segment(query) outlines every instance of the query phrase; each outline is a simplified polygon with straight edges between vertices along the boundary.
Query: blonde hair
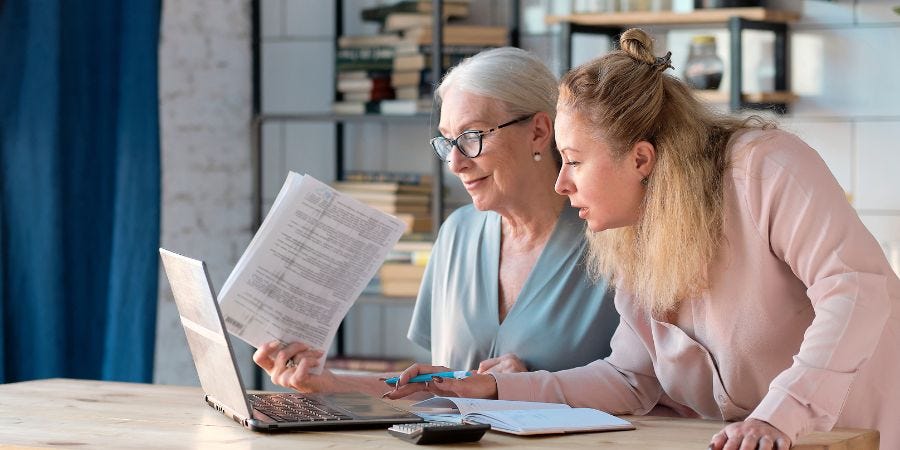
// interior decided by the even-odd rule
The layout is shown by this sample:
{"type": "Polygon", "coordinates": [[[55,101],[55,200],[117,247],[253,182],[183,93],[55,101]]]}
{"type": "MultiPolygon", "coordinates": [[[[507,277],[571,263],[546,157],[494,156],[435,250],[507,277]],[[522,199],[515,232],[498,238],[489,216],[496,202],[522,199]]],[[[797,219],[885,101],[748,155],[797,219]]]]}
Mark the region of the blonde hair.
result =
{"type": "Polygon", "coordinates": [[[723,239],[724,201],[724,177],[728,162],[726,151],[727,142],[734,132],[742,128],[763,125],[761,119],[755,118],[756,125],[732,117],[714,114],[699,102],[685,83],[664,73],[669,59],[654,57],[651,37],[639,29],[629,29],[620,36],[620,48],[569,71],[561,81],[559,107],[575,112],[597,132],[594,137],[608,145],[616,159],[623,158],[638,141],[648,141],[656,147],[656,162],[647,184],[640,217],[636,225],[595,233],[588,232],[589,251],[587,258],[589,273],[594,277],[603,277],[632,292],[637,303],[655,315],[662,315],[674,309],[681,300],[698,294],[708,287],[707,267],[716,255],[723,239]]]}
{"type": "MultiPolygon", "coordinates": [[[[512,47],[501,47],[483,51],[462,61],[447,73],[435,90],[435,99],[439,104],[450,88],[501,101],[507,113],[514,117],[519,117],[541,112],[547,113],[551,120],[555,120],[558,95],[558,80],[544,63],[537,56],[523,49],[512,47]]],[[[557,166],[561,166],[561,158],[556,150],[555,141],[551,140],[551,153],[557,161],[557,166]]]]}

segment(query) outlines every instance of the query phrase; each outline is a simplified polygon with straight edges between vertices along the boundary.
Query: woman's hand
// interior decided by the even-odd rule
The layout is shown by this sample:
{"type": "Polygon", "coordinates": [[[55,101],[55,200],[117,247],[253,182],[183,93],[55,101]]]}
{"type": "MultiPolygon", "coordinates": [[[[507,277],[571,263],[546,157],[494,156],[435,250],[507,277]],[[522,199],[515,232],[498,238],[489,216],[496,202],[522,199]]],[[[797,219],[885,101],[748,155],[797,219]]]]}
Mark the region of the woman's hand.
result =
{"type": "Polygon", "coordinates": [[[498,357],[485,360],[480,363],[477,372],[478,374],[493,373],[503,373],[526,372],[527,368],[524,363],[513,353],[508,353],[498,357]]]}
{"type": "Polygon", "coordinates": [[[319,366],[319,360],[323,354],[321,350],[314,349],[303,343],[295,342],[283,347],[279,341],[272,341],[258,348],[253,356],[254,362],[264,370],[270,377],[273,383],[280,386],[291,388],[304,393],[336,391],[340,385],[332,372],[325,370],[319,375],[310,374],[310,370],[319,366]]]}
{"type": "Polygon", "coordinates": [[[709,448],[713,450],[788,450],[792,444],[789,437],[773,426],[766,422],[755,419],[748,419],[741,422],[736,422],[728,425],[718,433],[713,436],[709,448]]]}
{"type": "Polygon", "coordinates": [[[484,374],[477,374],[464,379],[458,379],[434,377],[431,381],[424,383],[408,383],[409,379],[421,374],[452,371],[452,369],[440,366],[434,366],[423,364],[415,364],[401,373],[399,380],[393,391],[386,392],[383,396],[392,399],[402,398],[417,392],[429,392],[436,395],[475,398],[484,398],[497,399],[497,386],[493,376],[484,374]]]}

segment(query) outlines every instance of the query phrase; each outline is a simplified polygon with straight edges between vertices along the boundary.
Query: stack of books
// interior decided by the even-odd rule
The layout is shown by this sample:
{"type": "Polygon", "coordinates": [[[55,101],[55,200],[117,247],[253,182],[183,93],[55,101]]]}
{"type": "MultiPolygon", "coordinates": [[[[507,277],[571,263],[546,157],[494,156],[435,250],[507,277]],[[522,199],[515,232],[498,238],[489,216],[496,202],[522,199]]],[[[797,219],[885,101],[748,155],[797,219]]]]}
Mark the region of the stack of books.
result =
{"type": "MultiPolygon", "coordinates": [[[[405,114],[428,113],[432,108],[431,94],[434,82],[431,78],[432,27],[431,0],[405,0],[393,4],[377,6],[361,10],[362,20],[377,22],[381,28],[380,34],[363,36],[341,36],[338,40],[338,50],[336,58],[337,88],[339,99],[334,105],[334,112],[348,114],[378,113],[387,114],[405,114]]],[[[506,27],[447,24],[443,26],[442,70],[446,70],[462,60],[483,50],[508,44],[508,31],[506,27]]],[[[444,21],[463,19],[469,15],[469,0],[445,0],[443,5],[444,21]]]]}
{"type": "Polygon", "coordinates": [[[395,181],[357,181],[349,180],[334,182],[332,187],[375,208],[397,217],[407,224],[406,235],[428,233],[432,232],[432,225],[430,205],[432,189],[432,185],[429,178],[427,182],[414,183],[406,183],[395,181]]]}
{"type": "Polygon", "coordinates": [[[431,175],[418,173],[362,170],[352,170],[344,172],[343,180],[332,183],[333,187],[343,193],[371,206],[393,215],[407,223],[407,228],[401,239],[388,254],[382,267],[363,292],[365,294],[392,297],[415,298],[418,293],[425,267],[431,254],[433,239],[430,203],[432,193],[433,179],[431,175]]]}
{"type": "Polygon", "coordinates": [[[426,266],[431,254],[433,245],[431,241],[407,240],[400,240],[389,254],[379,271],[377,277],[380,283],[381,294],[386,297],[394,297],[415,298],[418,294],[426,266]]]}

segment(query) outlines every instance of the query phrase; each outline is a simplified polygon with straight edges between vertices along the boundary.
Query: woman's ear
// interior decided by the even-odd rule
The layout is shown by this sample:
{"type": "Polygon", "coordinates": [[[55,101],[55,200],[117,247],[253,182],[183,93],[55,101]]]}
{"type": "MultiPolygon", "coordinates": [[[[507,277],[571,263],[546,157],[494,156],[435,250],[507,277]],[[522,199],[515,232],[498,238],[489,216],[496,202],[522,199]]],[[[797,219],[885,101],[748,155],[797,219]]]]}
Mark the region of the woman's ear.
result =
{"type": "Polygon", "coordinates": [[[633,147],[631,151],[631,158],[633,162],[633,166],[640,179],[648,178],[652,173],[656,162],[656,150],[654,145],[647,141],[642,140],[637,142],[633,147]]]}
{"type": "MultiPolygon", "coordinates": [[[[553,121],[546,112],[541,111],[535,114],[531,120],[533,133],[532,134],[532,151],[537,151],[541,152],[550,147],[550,145],[554,137],[553,121]]],[[[546,157],[552,157],[552,155],[543,155],[546,157]]]]}

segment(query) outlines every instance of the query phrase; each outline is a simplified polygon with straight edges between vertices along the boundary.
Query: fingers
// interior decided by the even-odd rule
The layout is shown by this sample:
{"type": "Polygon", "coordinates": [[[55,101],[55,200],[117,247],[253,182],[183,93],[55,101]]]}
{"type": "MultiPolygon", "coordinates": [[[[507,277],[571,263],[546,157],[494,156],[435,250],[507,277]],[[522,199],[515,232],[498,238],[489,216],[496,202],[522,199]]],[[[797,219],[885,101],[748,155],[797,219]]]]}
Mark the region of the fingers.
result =
{"type": "Polygon", "coordinates": [[[310,374],[310,370],[319,366],[319,360],[323,353],[321,350],[310,349],[285,359],[285,363],[279,367],[278,362],[276,358],[275,368],[272,376],[273,383],[287,387],[291,387],[300,390],[306,390],[304,386],[313,375],[310,374]]]}
{"type": "Polygon", "coordinates": [[[271,354],[279,349],[281,345],[279,341],[271,341],[259,347],[253,354],[253,361],[260,367],[268,373],[273,369],[274,362],[271,354]]]}
{"type": "Polygon", "coordinates": [[[309,354],[309,357],[303,357],[292,371],[286,371],[283,376],[285,376],[287,385],[296,390],[303,392],[310,392],[315,390],[311,385],[312,377],[311,370],[319,366],[319,358],[322,352],[307,352],[304,354],[309,354]]]}
{"type": "Polygon", "coordinates": [[[412,365],[401,373],[398,380],[397,385],[398,388],[409,383],[410,379],[418,375],[423,374],[450,371],[451,369],[441,366],[435,366],[424,364],[417,364],[412,365]]]}
{"type": "Polygon", "coordinates": [[[774,450],[775,441],[769,436],[762,436],[758,441],[756,449],[761,450],[774,450]]]}
{"type": "Polygon", "coordinates": [[[721,431],[717,433],[712,437],[709,448],[711,450],[722,450],[727,440],[727,435],[725,434],[725,430],[721,430],[721,431]]]}
{"type": "Polygon", "coordinates": [[[513,353],[508,353],[498,357],[489,359],[480,363],[477,373],[481,374],[488,373],[510,373],[527,371],[525,364],[513,353]]]}
{"type": "Polygon", "coordinates": [[[747,419],[747,420],[730,424],[712,437],[709,448],[715,450],[786,450],[790,448],[791,443],[789,438],[778,429],[766,422],[755,419],[747,419]]]}
{"type": "Polygon", "coordinates": [[[409,383],[410,379],[420,374],[435,373],[435,372],[450,371],[447,367],[422,364],[417,364],[412,365],[401,373],[394,389],[385,393],[382,398],[398,399],[412,394],[416,392],[427,391],[428,387],[423,383],[409,383]]]}
{"type": "Polygon", "coordinates": [[[295,342],[282,348],[272,355],[270,350],[269,358],[272,362],[267,372],[274,384],[286,387],[293,387],[303,385],[309,376],[309,370],[319,365],[319,360],[324,353],[320,350],[314,349],[303,343],[295,342]]]}
{"type": "Polygon", "coordinates": [[[744,435],[741,441],[741,445],[738,448],[741,450],[756,450],[761,438],[762,437],[753,433],[748,434],[744,435]]]}
{"type": "Polygon", "coordinates": [[[729,435],[731,434],[726,434],[727,440],[722,448],[725,450],[738,450],[743,442],[743,436],[739,434],[729,435]]]}
{"type": "Polygon", "coordinates": [[[397,399],[402,398],[417,392],[428,391],[429,386],[428,385],[432,383],[409,383],[401,386],[399,382],[394,389],[386,392],[382,396],[382,398],[397,399]]]}
{"type": "Polygon", "coordinates": [[[496,366],[500,361],[502,357],[496,357],[498,358],[493,358],[482,361],[479,365],[477,371],[480,374],[488,372],[492,368],[496,366]]]}

